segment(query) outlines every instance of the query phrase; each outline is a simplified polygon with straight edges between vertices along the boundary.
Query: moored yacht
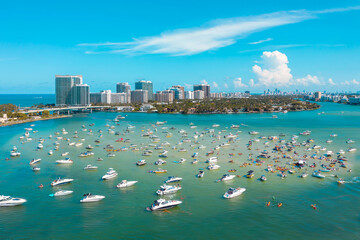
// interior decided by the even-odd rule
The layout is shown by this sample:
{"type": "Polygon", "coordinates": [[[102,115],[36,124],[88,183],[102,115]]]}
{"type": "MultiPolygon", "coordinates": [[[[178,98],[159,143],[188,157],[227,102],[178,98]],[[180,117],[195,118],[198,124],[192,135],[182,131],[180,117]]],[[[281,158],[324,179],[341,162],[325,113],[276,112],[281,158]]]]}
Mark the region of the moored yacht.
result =
{"type": "Polygon", "coordinates": [[[166,179],[165,183],[178,182],[182,180],[182,178],[181,177],[173,176],[169,176],[167,180],[166,179]]]}
{"type": "Polygon", "coordinates": [[[49,196],[53,197],[64,196],[69,195],[73,193],[73,191],[69,190],[61,190],[59,191],[58,191],[53,194],[49,194],[49,196]]]}
{"type": "Polygon", "coordinates": [[[101,178],[104,180],[108,180],[116,177],[118,174],[113,168],[109,168],[108,172],[101,178]]]}
{"type": "Polygon", "coordinates": [[[137,166],[142,166],[147,164],[146,160],[144,159],[140,160],[139,159],[136,163],[137,166]]]}
{"type": "Polygon", "coordinates": [[[206,168],[209,170],[215,170],[220,168],[220,166],[215,164],[211,164],[206,168]]]}
{"type": "Polygon", "coordinates": [[[29,164],[32,165],[37,163],[41,161],[41,158],[37,158],[36,160],[35,158],[31,160],[29,164]]]}
{"type": "Polygon", "coordinates": [[[180,185],[167,185],[165,184],[159,187],[161,188],[155,192],[159,195],[161,195],[172,194],[177,192],[177,191],[182,189],[180,185]]]}
{"type": "Polygon", "coordinates": [[[152,211],[163,210],[167,209],[172,208],[181,204],[182,204],[182,201],[177,200],[173,200],[157,199],[159,200],[155,200],[153,204],[148,208],[147,209],[152,211]]]}
{"type": "Polygon", "coordinates": [[[233,179],[237,176],[235,175],[233,175],[225,174],[217,181],[228,181],[233,179]]]}
{"type": "Polygon", "coordinates": [[[90,164],[88,165],[83,169],[86,170],[95,170],[99,168],[96,166],[94,166],[90,164]]]}
{"type": "Polygon", "coordinates": [[[54,180],[51,184],[51,186],[63,185],[64,184],[70,183],[75,180],[73,179],[61,179],[59,176],[59,178],[54,180]]]}
{"type": "Polygon", "coordinates": [[[56,163],[59,164],[72,164],[73,162],[74,161],[69,158],[65,158],[67,159],[57,160],[56,163]]]}
{"type": "Polygon", "coordinates": [[[201,178],[204,176],[204,171],[200,170],[198,174],[197,173],[196,177],[201,178]]]}
{"type": "Polygon", "coordinates": [[[124,188],[129,187],[134,185],[139,181],[131,181],[123,180],[115,187],[120,188],[124,188]]]}

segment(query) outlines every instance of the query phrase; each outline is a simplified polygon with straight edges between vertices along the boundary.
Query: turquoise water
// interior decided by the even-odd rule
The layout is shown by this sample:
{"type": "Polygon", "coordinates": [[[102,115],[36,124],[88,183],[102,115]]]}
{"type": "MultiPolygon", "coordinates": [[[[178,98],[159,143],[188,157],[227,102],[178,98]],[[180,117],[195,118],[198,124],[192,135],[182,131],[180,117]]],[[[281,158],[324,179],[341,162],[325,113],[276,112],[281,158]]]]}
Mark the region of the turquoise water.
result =
{"type": "MultiPolygon", "coordinates": [[[[273,119],[271,114],[205,115],[169,115],[138,113],[130,113],[118,126],[112,121],[117,113],[96,113],[76,116],[72,118],[35,122],[37,133],[31,133],[32,141],[21,145],[19,138],[30,124],[18,125],[0,128],[0,194],[25,198],[29,201],[20,207],[0,208],[0,239],[218,239],[222,238],[237,239],[359,239],[360,235],[360,145],[360,107],[324,103],[320,110],[279,114],[277,119],[273,119]],[[265,148],[263,140],[255,144],[250,152],[245,146],[252,137],[247,133],[254,130],[265,136],[287,134],[283,138],[287,140],[305,130],[312,130],[311,136],[299,136],[299,142],[310,138],[315,139],[315,143],[335,152],[351,147],[344,141],[353,139],[358,152],[345,154],[349,159],[347,166],[353,170],[350,174],[345,168],[330,174],[323,180],[311,177],[299,179],[299,172],[282,179],[275,173],[265,173],[266,164],[259,166],[238,167],[246,161],[249,153],[256,155],[265,148]],[[110,143],[116,148],[127,147],[132,143],[140,147],[150,143],[150,139],[140,135],[156,121],[168,121],[164,126],[175,127],[177,130],[163,130],[161,125],[154,134],[160,137],[160,143],[167,141],[174,147],[182,140],[178,130],[183,129],[187,130],[189,138],[214,124],[221,124],[215,131],[226,130],[221,136],[237,131],[227,128],[232,124],[241,124],[238,139],[229,147],[220,149],[218,154],[220,170],[206,171],[203,179],[194,178],[200,168],[206,168],[206,152],[225,141],[223,137],[214,144],[208,134],[198,139],[201,144],[208,147],[202,151],[185,142],[180,146],[189,150],[184,153],[170,150],[166,165],[160,167],[169,170],[167,174],[154,174],[147,171],[158,169],[156,165],[148,164],[143,167],[136,167],[135,162],[140,159],[146,159],[148,163],[153,163],[158,159],[156,149],[152,157],[142,157],[142,151],[116,152],[114,158],[107,157],[103,147],[110,143]],[[182,190],[169,198],[182,199],[183,205],[165,212],[149,212],[144,209],[159,197],[154,193],[169,175],[183,176],[182,190]],[[68,136],[73,142],[85,137],[84,145],[78,148],[68,146],[66,141],[60,139],[60,149],[50,156],[46,153],[54,147],[55,137],[49,140],[48,136],[63,128],[69,132],[68,136]],[[95,146],[94,140],[99,136],[98,129],[103,129],[103,137],[99,146],[94,149],[95,156],[82,159],[77,157],[88,144],[95,146]],[[102,202],[80,205],[79,201],[85,192],[107,196],[102,202]],[[221,197],[229,187],[246,187],[246,192],[238,198],[227,200],[221,197]],[[118,136],[108,133],[105,124],[115,125],[115,131],[123,132],[129,124],[136,126],[134,133],[118,136]],[[241,177],[225,183],[215,181],[233,167],[241,177]],[[49,185],[57,176],[75,179],[73,183],[62,187],[53,188],[49,185]],[[65,158],[59,155],[67,150],[74,162],[71,166],[59,166],[54,161],[65,158]],[[100,180],[110,166],[120,174],[115,180],[104,181],[100,180]],[[123,179],[140,181],[129,189],[118,189],[114,186],[123,179]],[[74,194],[64,197],[52,198],[48,195],[60,189],[73,190],[74,194]],[[38,165],[42,170],[38,173],[34,173],[28,163],[35,156],[43,159],[38,165]],[[14,144],[18,147],[22,157],[5,160],[14,144]],[[45,138],[44,149],[40,151],[35,150],[40,137],[45,138]],[[191,154],[199,152],[199,164],[191,164],[191,154]],[[339,186],[332,174],[337,174],[348,182],[339,186]],[[255,176],[252,180],[242,177],[249,170],[255,170],[255,176]],[[87,163],[100,167],[95,171],[83,171],[87,163]],[[120,137],[131,139],[131,143],[118,143],[114,141],[120,137]],[[93,130],[94,136],[80,130],[82,125],[93,130]],[[339,134],[331,143],[325,143],[331,133],[339,134]],[[183,165],[172,162],[182,157],[188,159],[183,165]],[[264,173],[269,181],[261,182],[257,179],[264,173]],[[174,137],[166,138],[164,131],[172,132],[174,137]],[[79,139],[72,139],[75,130],[79,131],[79,139]],[[318,210],[311,209],[311,204],[317,204],[318,210]],[[265,207],[266,201],[271,201],[271,207],[265,207]],[[190,123],[196,125],[197,129],[190,129],[190,123]],[[279,202],[284,203],[280,209],[275,204],[279,202]],[[38,188],[38,184],[45,184],[43,189],[38,188]],[[100,156],[104,161],[95,161],[100,156]],[[232,159],[228,153],[236,154],[232,159]],[[229,163],[230,159],[236,163],[229,163]]],[[[270,150],[275,144],[270,142],[270,150]]]]}

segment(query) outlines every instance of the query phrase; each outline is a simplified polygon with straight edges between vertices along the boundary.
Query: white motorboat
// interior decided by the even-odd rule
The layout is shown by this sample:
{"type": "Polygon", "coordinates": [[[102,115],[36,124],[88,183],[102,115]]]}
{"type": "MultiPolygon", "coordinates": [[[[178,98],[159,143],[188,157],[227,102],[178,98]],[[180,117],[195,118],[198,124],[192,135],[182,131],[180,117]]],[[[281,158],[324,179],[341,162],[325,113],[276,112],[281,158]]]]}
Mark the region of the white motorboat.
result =
{"type": "Polygon", "coordinates": [[[266,181],[267,179],[265,175],[262,175],[260,178],[261,181],[266,181]]]}
{"type": "Polygon", "coordinates": [[[77,144],[76,142],[75,147],[79,147],[83,145],[83,143],[81,142],[78,143],[77,144]]]}
{"type": "Polygon", "coordinates": [[[321,178],[322,179],[326,177],[319,172],[318,171],[314,171],[312,174],[313,177],[321,178]]]}
{"type": "Polygon", "coordinates": [[[201,178],[204,176],[204,171],[200,170],[202,171],[198,171],[200,172],[196,175],[196,177],[201,178]]]}
{"type": "Polygon", "coordinates": [[[124,188],[129,187],[134,185],[139,181],[132,181],[122,180],[117,186],[117,188],[124,188]]]}
{"type": "Polygon", "coordinates": [[[221,126],[218,124],[214,124],[211,126],[215,128],[221,126]]]}
{"type": "Polygon", "coordinates": [[[146,160],[143,159],[136,162],[137,167],[138,166],[142,166],[147,164],[146,160]]]}
{"type": "Polygon", "coordinates": [[[59,191],[58,191],[53,194],[49,194],[49,196],[54,197],[64,196],[69,195],[73,193],[73,191],[69,190],[61,190],[59,191]]]}
{"type": "Polygon", "coordinates": [[[228,181],[233,179],[237,176],[235,175],[233,175],[225,174],[217,181],[228,181]]]}
{"type": "Polygon", "coordinates": [[[256,131],[252,131],[248,133],[251,135],[258,135],[260,133],[256,131]]]}
{"type": "Polygon", "coordinates": [[[187,160],[185,158],[181,158],[178,163],[183,163],[187,160]]]}
{"type": "Polygon", "coordinates": [[[75,180],[73,179],[63,179],[59,178],[55,180],[51,183],[51,186],[56,186],[70,183],[75,180]]]}
{"type": "Polygon", "coordinates": [[[166,179],[165,183],[178,182],[182,180],[182,178],[181,177],[173,176],[169,176],[167,180],[166,179]]]}
{"type": "Polygon", "coordinates": [[[8,196],[0,195],[0,207],[16,206],[21,205],[27,201],[26,199],[20,198],[14,198],[10,196],[8,196]]]}
{"type": "Polygon", "coordinates": [[[108,172],[103,176],[102,177],[103,180],[108,180],[116,177],[118,174],[113,168],[109,168],[108,172]]]}
{"type": "Polygon", "coordinates": [[[166,164],[166,161],[161,159],[158,159],[155,163],[155,165],[161,165],[166,164]]]}
{"type": "Polygon", "coordinates": [[[37,158],[36,160],[35,158],[31,160],[29,164],[32,165],[37,163],[41,161],[41,158],[37,158]]]}
{"type": "Polygon", "coordinates": [[[86,193],[88,194],[84,194],[82,199],[79,201],[82,203],[97,202],[102,200],[106,197],[105,196],[99,195],[93,195],[90,193],[86,193]]]}
{"type": "Polygon", "coordinates": [[[159,199],[155,201],[154,202],[148,209],[149,210],[153,211],[169,209],[179,205],[182,204],[182,201],[176,200],[171,200],[159,199]]]}
{"type": "Polygon", "coordinates": [[[206,168],[209,170],[215,170],[220,168],[220,166],[215,164],[211,164],[206,168]]]}
{"type": "Polygon", "coordinates": [[[73,162],[74,161],[69,158],[65,158],[67,159],[57,160],[56,163],[61,164],[72,164],[73,162]]]}
{"type": "Polygon", "coordinates": [[[94,166],[90,164],[88,165],[83,169],[86,170],[94,170],[99,168],[96,166],[94,166]]]}
{"type": "Polygon", "coordinates": [[[165,184],[159,187],[161,188],[155,192],[159,195],[164,195],[176,193],[178,191],[182,189],[180,185],[167,185],[165,184]]]}
{"type": "Polygon", "coordinates": [[[354,152],[358,149],[352,147],[348,149],[348,152],[354,152]]]}
{"type": "Polygon", "coordinates": [[[88,152],[90,151],[82,153],[78,156],[81,157],[87,157],[94,156],[94,153],[92,152],[88,152]]]}
{"type": "Polygon", "coordinates": [[[48,155],[53,155],[53,150],[49,150],[48,155]]]}
{"type": "Polygon", "coordinates": [[[211,157],[207,159],[206,163],[216,163],[218,161],[217,157],[211,157]]]}
{"type": "Polygon", "coordinates": [[[307,173],[303,173],[301,176],[301,178],[305,178],[309,175],[307,173]]]}
{"type": "Polygon", "coordinates": [[[21,153],[20,152],[12,151],[11,153],[10,151],[10,156],[13,157],[17,157],[21,155],[21,153]]]}
{"type": "Polygon", "coordinates": [[[40,143],[39,145],[38,143],[37,149],[43,149],[43,145],[40,143]]]}
{"type": "Polygon", "coordinates": [[[31,169],[35,172],[42,170],[38,167],[34,167],[31,169]]]}
{"type": "Polygon", "coordinates": [[[246,188],[242,188],[238,187],[240,188],[229,188],[229,189],[223,196],[223,197],[228,199],[233,198],[239,196],[244,192],[246,191],[246,188]]]}

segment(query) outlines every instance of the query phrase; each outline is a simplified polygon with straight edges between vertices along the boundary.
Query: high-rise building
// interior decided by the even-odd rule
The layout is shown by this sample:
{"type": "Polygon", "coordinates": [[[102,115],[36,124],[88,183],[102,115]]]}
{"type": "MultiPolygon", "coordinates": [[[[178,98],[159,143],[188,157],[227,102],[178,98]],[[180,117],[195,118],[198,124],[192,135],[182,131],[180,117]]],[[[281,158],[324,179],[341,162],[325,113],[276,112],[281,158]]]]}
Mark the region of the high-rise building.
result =
{"type": "Polygon", "coordinates": [[[148,92],[148,100],[154,100],[153,93],[153,83],[150,81],[140,80],[142,81],[135,82],[135,90],[147,90],[148,92]]]}
{"type": "Polygon", "coordinates": [[[148,92],[147,90],[137,89],[138,90],[131,91],[131,102],[134,103],[147,103],[148,101],[148,92]]]}
{"type": "Polygon", "coordinates": [[[112,93],[111,90],[104,90],[98,93],[91,93],[90,96],[90,102],[94,104],[100,103],[103,104],[111,104],[122,103],[120,104],[128,103],[127,94],[128,93],[112,93]]]}
{"type": "Polygon", "coordinates": [[[204,91],[204,94],[205,98],[210,98],[210,85],[206,84],[200,84],[198,85],[194,85],[193,88],[194,92],[198,90],[200,90],[204,91]]]}
{"type": "Polygon", "coordinates": [[[81,106],[85,106],[90,105],[90,89],[88,85],[86,84],[77,84],[71,88],[71,101],[70,105],[81,106]]]}
{"type": "Polygon", "coordinates": [[[174,98],[174,91],[170,90],[166,90],[164,91],[160,91],[156,92],[155,97],[155,101],[162,102],[173,102],[174,98]]]}
{"type": "Polygon", "coordinates": [[[128,99],[127,98],[128,94],[126,93],[112,93],[111,96],[111,102],[112,104],[121,103],[121,104],[128,103],[128,99]]]}
{"type": "Polygon", "coordinates": [[[174,98],[178,100],[180,99],[184,99],[185,95],[184,97],[184,87],[177,85],[173,86],[169,89],[173,91],[174,91],[174,98]]]}
{"type": "Polygon", "coordinates": [[[185,91],[185,95],[184,93],[185,97],[185,99],[194,99],[194,92],[192,91],[185,91]]]}
{"type": "Polygon", "coordinates": [[[197,90],[195,91],[194,92],[194,99],[198,99],[198,100],[206,98],[205,97],[205,92],[202,90],[197,90]]]}
{"type": "Polygon", "coordinates": [[[318,92],[315,92],[314,96],[316,100],[317,100],[321,99],[322,94],[319,90],[318,92]]]}
{"type": "Polygon", "coordinates": [[[77,84],[82,84],[82,75],[56,75],[55,78],[55,85],[56,101],[56,105],[58,106],[71,105],[72,97],[71,98],[72,91],[71,89],[77,84]]]}
{"type": "Polygon", "coordinates": [[[126,82],[122,83],[117,83],[116,92],[119,93],[125,93],[127,94],[126,98],[127,96],[127,103],[130,103],[131,101],[131,89],[130,85],[126,82]]]}

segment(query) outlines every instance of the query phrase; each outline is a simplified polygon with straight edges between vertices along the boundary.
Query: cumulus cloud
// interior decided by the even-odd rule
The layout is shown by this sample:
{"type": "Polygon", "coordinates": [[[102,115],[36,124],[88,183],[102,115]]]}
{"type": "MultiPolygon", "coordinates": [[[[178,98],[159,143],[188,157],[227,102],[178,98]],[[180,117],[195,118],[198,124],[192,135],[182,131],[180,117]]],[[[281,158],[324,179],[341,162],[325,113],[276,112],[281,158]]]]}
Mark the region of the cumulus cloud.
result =
{"type": "Polygon", "coordinates": [[[212,84],[214,88],[218,89],[219,87],[219,85],[215,82],[212,83],[212,84]]]}
{"type": "Polygon", "coordinates": [[[321,85],[321,83],[317,76],[312,76],[308,74],[306,77],[302,78],[300,78],[296,79],[296,83],[294,84],[306,86],[317,85],[321,85]]]}
{"type": "Polygon", "coordinates": [[[292,84],[291,81],[293,77],[291,73],[290,74],[291,70],[288,66],[288,59],[286,55],[278,51],[271,52],[263,52],[262,57],[261,55],[262,61],[262,68],[258,65],[254,65],[252,69],[255,74],[258,78],[259,82],[258,83],[259,85],[272,86],[287,86],[292,84]]]}
{"type": "Polygon", "coordinates": [[[186,89],[191,89],[192,87],[192,85],[190,84],[184,83],[186,84],[184,84],[186,89]]]}
{"type": "Polygon", "coordinates": [[[201,79],[201,84],[208,84],[208,83],[204,78],[202,81],[201,79]]]}
{"type": "Polygon", "coordinates": [[[239,88],[246,87],[248,86],[242,83],[242,78],[238,77],[240,78],[236,78],[233,82],[235,88],[239,88]]]}
{"type": "Polygon", "coordinates": [[[332,86],[336,85],[336,84],[331,77],[330,79],[329,77],[328,81],[329,85],[333,85],[332,86]]]}
{"type": "Polygon", "coordinates": [[[228,84],[226,83],[224,83],[224,88],[228,89],[226,88],[228,88],[228,84]]]}
{"type": "Polygon", "coordinates": [[[360,85],[360,82],[354,79],[350,82],[354,85],[360,85]]]}

